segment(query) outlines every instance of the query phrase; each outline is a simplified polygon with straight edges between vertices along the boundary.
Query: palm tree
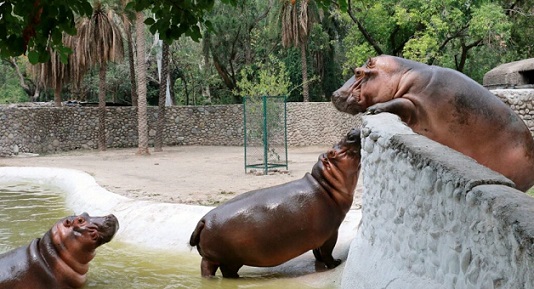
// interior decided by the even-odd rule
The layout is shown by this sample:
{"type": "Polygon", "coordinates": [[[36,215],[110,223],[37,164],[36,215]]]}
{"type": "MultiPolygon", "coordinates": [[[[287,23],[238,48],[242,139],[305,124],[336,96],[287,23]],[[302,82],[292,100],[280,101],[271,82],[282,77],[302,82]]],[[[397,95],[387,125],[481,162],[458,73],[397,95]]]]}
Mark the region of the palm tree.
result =
{"type": "Polygon", "coordinates": [[[128,45],[128,56],[130,72],[131,96],[131,102],[133,106],[137,106],[137,89],[135,77],[136,73],[135,74],[134,51],[134,41],[132,35],[132,22],[135,18],[135,16],[132,12],[127,9],[127,5],[130,0],[121,0],[121,7],[120,7],[123,26],[124,26],[124,31],[128,45]]]}
{"type": "Polygon", "coordinates": [[[165,107],[166,99],[167,83],[169,72],[169,44],[163,41],[162,48],[162,67],[161,72],[159,92],[158,109],[158,114],[156,126],[156,131],[154,143],[154,151],[158,152],[162,152],[163,140],[163,133],[165,117],[165,107]]]}
{"type": "MultiPolygon", "coordinates": [[[[36,84],[36,87],[48,87],[54,89],[54,100],[55,106],[60,107],[62,102],[61,95],[61,91],[64,85],[70,82],[72,78],[72,72],[70,64],[72,61],[72,54],[69,58],[68,62],[65,63],[61,61],[61,57],[55,50],[49,49],[49,52],[51,56],[49,61],[45,63],[30,66],[30,72],[35,80],[36,84]]],[[[72,44],[74,37],[70,35],[64,34],[62,42],[68,47],[72,47],[72,44]]]]}
{"type": "Polygon", "coordinates": [[[307,48],[308,36],[315,18],[309,10],[309,4],[310,0],[283,0],[280,15],[282,30],[282,44],[285,48],[293,46],[299,48],[301,52],[301,59],[303,90],[303,102],[309,102],[309,92],[307,66],[307,57],[306,52],[307,48]]]}
{"type": "Polygon", "coordinates": [[[136,27],[137,67],[136,71],[138,103],[137,110],[138,108],[138,149],[136,154],[141,155],[149,155],[148,144],[148,133],[147,110],[147,100],[146,95],[147,91],[146,84],[146,74],[145,51],[145,42],[144,31],[145,33],[144,16],[143,11],[136,12],[136,27]]]}
{"type": "Polygon", "coordinates": [[[90,67],[99,66],[99,91],[98,95],[99,101],[99,116],[98,139],[98,146],[100,150],[106,150],[105,119],[106,121],[106,83],[107,63],[122,60],[124,54],[123,41],[119,26],[115,20],[116,14],[111,10],[105,9],[101,2],[96,2],[93,10],[93,14],[90,19],[84,18],[79,21],[77,26],[78,34],[76,38],[75,51],[74,56],[76,63],[75,69],[79,69],[79,73],[74,74],[80,79],[90,67]]]}

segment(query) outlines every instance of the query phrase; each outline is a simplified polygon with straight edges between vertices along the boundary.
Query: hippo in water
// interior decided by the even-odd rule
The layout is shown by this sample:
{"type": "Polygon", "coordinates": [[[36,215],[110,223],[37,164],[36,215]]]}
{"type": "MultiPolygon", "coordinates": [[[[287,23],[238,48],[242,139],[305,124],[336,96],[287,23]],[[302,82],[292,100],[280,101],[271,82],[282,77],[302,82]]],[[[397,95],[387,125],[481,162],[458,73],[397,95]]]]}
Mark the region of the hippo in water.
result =
{"type": "Polygon", "coordinates": [[[0,289],[70,289],[81,288],[85,284],[90,261],[94,258],[96,248],[112,239],[119,227],[116,217],[112,215],[101,217],[90,217],[86,212],[80,215],[67,217],[57,222],[43,237],[33,240],[29,245],[18,248],[0,255],[0,289]]]}
{"type": "Polygon", "coordinates": [[[321,154],[311,173],[307,173],[303,178],[273,187],[251,191],[238,196],[215,208],[201,218],[190,238],[190,245],[195,246],[202,257],[201,266],[201,275],[205,277],[214,276],[219,267],[224,277],[238,278],[238,270],[244,265],[259,267],[271,267],[281,264],[312,249],[317,261],[322,262],[329,268],[335,267],[342,262],[331,255],[337,241],[338,229],[351,206],[360,168],[360,130],[352,129],[345,138],[326,153],[321,154]]]}
{"type": "Polygon", "coordinates": [[[397,57],[382,55],[368,60],[364,66],[355,69],[354,74],[343,86],[333,93],[332,102],[339,111],[354,114],[365,112],[373,114],[384,112],[396,114],[415,132],[458,151],[474,159],[481,164],[504,175],[516,184],[517,189],[525,191],[534,185],[534,141],[528,127],[511,108],[481,85],[458,71],[424,64],[397,57]]]}

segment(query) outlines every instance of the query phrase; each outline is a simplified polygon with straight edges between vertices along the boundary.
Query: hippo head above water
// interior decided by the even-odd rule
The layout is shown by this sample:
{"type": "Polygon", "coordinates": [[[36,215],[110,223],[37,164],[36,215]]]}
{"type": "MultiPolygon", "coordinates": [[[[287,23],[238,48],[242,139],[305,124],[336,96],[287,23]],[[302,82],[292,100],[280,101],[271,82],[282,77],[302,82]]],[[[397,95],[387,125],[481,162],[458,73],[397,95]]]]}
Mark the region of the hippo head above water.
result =
{"type": "Polygon", "coordinates": [[[100,217],[92,217],[85,213],[75,216],[70,216],[62,219],[55,223],[49,231],[44,234],[42,238],[34,239],[29,245],[18,248],[0,255],[0,268],[10,268],[10,270],[0,270],[0,289],[48,289],[52,288],[71,289],[83,287],[86,282],[90,262],[95,256],[95,252],[98,247],[110,241],[118,230],[119,226],[117,218],[112,214],[100,217]]]}

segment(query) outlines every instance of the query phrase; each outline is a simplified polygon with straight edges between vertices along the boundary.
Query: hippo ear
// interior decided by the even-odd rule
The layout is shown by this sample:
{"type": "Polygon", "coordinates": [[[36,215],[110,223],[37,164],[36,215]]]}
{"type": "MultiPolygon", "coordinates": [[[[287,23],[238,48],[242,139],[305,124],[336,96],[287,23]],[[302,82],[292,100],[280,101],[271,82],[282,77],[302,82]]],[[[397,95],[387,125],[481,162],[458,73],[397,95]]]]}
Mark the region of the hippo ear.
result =
{"type": "Polygon", "coordinates": [[[367,62],[366,63],[366,67],[371,69],[375,67],[375,60],[372,58],[368,58],[367,62]]]}

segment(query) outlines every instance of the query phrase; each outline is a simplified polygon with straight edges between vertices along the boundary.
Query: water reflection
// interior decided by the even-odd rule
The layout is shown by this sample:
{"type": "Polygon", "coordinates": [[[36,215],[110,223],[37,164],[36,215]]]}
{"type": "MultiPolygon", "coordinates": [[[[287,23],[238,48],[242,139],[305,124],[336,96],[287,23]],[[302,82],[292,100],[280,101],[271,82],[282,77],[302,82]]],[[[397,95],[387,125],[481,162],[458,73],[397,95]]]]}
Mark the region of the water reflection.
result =
{"type": "MultiPolygon", "coordinates": [[[[148,249],[114,240],[98,249],[96,257],[91,263],[88,280],[85,288],[108,289],[120,289],[129,288],[142,289],[206,288],[282,288],[286,289],[297,288],[319,288],[314,285],[304,284],[297,278],[289,278],[273,274],[266,275],[253,270],[246,272],[246,276],[237,280],[220,278],[206,279],[200,277],[200,257],[194,248],[191,252],[177,253],[167,250],[148,249]]],[[[65,208],[64,194],[53,187],[25,183],[3,184],[0,188],[0,253],[27,244],[33,239],[42,236],[58,220],[66,216],[81,213],[71,211],[65,208]]],[[[340,284],[331,284],[320,288],[338,288],[340,284]]],[[[314,268],[312,263],[309,268],[314,268]]]]}

